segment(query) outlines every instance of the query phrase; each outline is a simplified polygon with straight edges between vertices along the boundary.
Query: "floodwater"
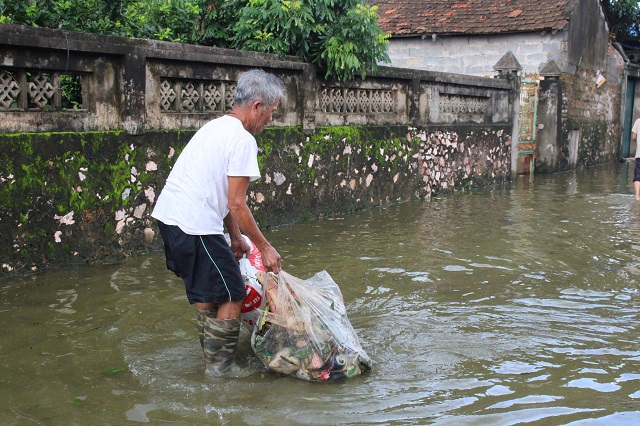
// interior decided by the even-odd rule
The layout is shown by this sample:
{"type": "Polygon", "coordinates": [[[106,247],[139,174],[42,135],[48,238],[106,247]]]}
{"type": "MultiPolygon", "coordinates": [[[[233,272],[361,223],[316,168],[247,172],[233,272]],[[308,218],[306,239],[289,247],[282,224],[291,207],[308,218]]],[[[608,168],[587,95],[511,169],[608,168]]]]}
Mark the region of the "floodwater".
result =
{"type": "Polygon", "coordinates": [[[195,311],[186,301],[180,280],[165,270],[161,253],[134,257],[121,264],[67,268],[0,282],[0,425],[114,425],[118,424],[297,425],[640,425],[640,203],[632,199],[632,162],[588,170],[536,177],[530,184],[525,178],[498,188],[385,207],[339,217],[280,227],[266,234],[284,258],[284,270],[304,279],[325,268],[341,287],[351,321],[367,354],[374,360],[374,371],[344,382],[313,383],[267,372],[250,350],[248,332],[242,331],[238,378],[224,379],[205,376],[195,325],[195,311]]]}

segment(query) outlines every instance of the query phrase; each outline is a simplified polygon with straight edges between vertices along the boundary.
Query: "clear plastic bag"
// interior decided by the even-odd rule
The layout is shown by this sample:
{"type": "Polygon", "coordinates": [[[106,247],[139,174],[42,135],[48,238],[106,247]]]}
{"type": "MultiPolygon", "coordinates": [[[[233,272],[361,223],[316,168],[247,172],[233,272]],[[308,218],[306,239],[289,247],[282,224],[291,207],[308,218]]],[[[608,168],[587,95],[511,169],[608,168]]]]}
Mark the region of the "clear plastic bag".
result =
{"type": "Polygon", "coordinates": [[[372,362],[363,349],[353,328],[347,317],[342,295],[338,286],[326,271],[320,272],[308,280],[302,280],[282,271],[277,276],[270,273],[258,272],[257,277],[266,296],[266,305],[261,318],[252,335],[251,344],[255,353],[270,370],[308,380],[333,380],[353,377],[365,372],[372,370],[372,362]]]}

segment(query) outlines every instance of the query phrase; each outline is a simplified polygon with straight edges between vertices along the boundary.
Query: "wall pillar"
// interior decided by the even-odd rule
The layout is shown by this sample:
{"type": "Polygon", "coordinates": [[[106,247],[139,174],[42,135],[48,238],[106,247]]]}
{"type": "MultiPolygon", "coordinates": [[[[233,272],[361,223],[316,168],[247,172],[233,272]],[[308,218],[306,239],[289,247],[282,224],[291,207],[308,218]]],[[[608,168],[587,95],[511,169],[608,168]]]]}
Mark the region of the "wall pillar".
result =
{"type": "Polygon", "coordinates": [[[310,134],[314,132],[316,126],[315,119],[318,100],[317,102],[318,85],[316,71],[315,67],[311,64],[307,64],[303,70],[300,89],[303,99],[303,106],[302,129],[305,134],[310,134]]]}
{"type": "MultiPolygon", "coordinates": [[[[536,169],[546,173],[554,172],[560,170],[561,140],[562,85],[560,80],[561,70],[554,61],[550,61],[542,70],[540,74],[544,78],[540,83],[539,100],[537,113],[538,117],[537,150],[536,169]]],[[[570,147],[569,159],[577,162],[580,134],[573,134],[569,136],[573,142],[570,147]]]]}
{"type": "Polygon", "coordinates": [[[409,121],[412,126],[416,126],[421,123],[420,102],[420,84],[421,82],[419,78],[413,78],[409,87],[409,121]]]}
{"type": "Polygon", "coordinates": [[[132,135],[139,135],[145,132],[145,101],[146,79],[146,58],[143,52],[135,47],[132,51],[124,56],[122,76],[123,98],[122,120],[123,126],[126,132],[132,135]]]}
{"type": "Polygon", "coordinates": [[[494,66],[494,69],[497,73],[497,78],[506,79],[511,85],[512,89],[509,95],[510,112],[509,117],[513,124],[512,130],[511,151],[511,180],[517,179],[518,150],[519,134],[519,119],[520,91],[520,78],[518,74],[522,67],[517,60],[512,52],[508,51],[494,66]]]}

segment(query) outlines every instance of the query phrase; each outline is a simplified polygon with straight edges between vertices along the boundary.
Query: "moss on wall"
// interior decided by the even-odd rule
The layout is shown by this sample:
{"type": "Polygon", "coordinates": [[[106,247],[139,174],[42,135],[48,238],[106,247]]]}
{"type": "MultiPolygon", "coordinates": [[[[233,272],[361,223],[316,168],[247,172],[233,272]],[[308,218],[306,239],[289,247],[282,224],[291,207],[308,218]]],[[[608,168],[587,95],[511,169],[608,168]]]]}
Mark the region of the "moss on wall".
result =
{"type": "MultiPolygon", "coordinates": [[[[35,270],[66,263],[114,260],[133,253],[159,248],[161,243],[150,213],[175,160],[194,132],[157,131],[134,136],[116,132],[0,134],[0,266],[4,273],[35,270]]],[[[509,178],[509,142],[505,128],[497,127],[478,128],[452,126],[442,129],[419,129],[398,127],[321,127],[312,135],[305,135],[300,128],[269,128],[257,136],[262,178],[250,186],[249,203],[259,224],[263,228],[420,197],[498,183],[509,178]]]]}
{"type": "Polygon", "coordinates": [[[569,142],[571,131],[579,131],[580,138],[578,146],[578,157],[577,164],[581,167],[590,167],[617,160],[619,155],[619,148],[618,144],[620,132],[619,126],[613,126],[608,122],[601,120],[591,120],[568,118],[563,129],[561,144],[561,154],[559,158],[559,169],[554,171],[570,169],[569,161],[569,142]]]}
{"type": "MultiPolygon", "coordinates": [[[[129,137],[120,132],[91,132],[87,133],[37,133],[0,135],[1,156],[0,179],[0,243],[3,269],[37,269],[53,264],[120,257],[124,254],[118,239],[112,238],[115,227],[113,219],[116,211],[131,209],[144,197],[144,187],[150,184],[156,186],[156,176],[145,169],[151,160],[150,154],[155,148],[155,139],[162,139],[162,134],[150,134],[142,138],[129,137]]],[[[158,167],[168,172],[170,165],[168,161],[158,167]]],[[[165,133],[167,137],[180,140],[180,135],[165,133]]]]}

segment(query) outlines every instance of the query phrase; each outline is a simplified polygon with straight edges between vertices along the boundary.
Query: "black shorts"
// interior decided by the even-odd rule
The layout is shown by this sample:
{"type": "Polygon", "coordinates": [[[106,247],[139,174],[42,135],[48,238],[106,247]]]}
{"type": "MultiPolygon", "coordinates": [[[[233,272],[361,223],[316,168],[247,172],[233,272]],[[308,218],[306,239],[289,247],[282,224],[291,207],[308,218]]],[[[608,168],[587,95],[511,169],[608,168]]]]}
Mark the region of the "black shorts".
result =
{"type": "Polygon", "coordinates": [[[635,158],[634,178],[633,181],[633,182],[640,181],[640,158],[635,158]]]}
{"type": "Polygon", "coordinates": [[[208,303],[219,303],[243,300],[246,294],[245,285],[241,275],[238,262],[232,252],[228,243],[223,235],[190,235],[183,232],[179,227],[165,224],[158,220],[158,226],[164,242],[166,261],[167,268],[183,279],[188,300],[192,304],[197,302],[208,303]]]}

